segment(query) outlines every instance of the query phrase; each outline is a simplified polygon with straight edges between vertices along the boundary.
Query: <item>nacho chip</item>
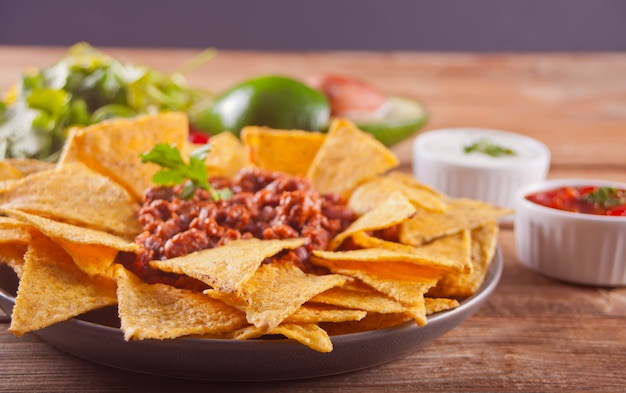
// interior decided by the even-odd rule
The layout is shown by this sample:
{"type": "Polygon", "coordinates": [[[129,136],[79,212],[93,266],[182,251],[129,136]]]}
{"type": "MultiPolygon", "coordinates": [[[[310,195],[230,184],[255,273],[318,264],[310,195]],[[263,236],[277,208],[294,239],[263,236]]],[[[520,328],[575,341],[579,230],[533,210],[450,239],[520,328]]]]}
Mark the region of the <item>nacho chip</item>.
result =
{"type": "Polygon", "coordinates": [[[470,296],[476,292],[482,284],[494,255],[496,247],[496,242],[499,229],[498,225],[496,221],[492,221],[481,227],[474,229],[471,233],[471,256],[472,272],[464,273],[445,274],[436,287],[431,289],[428,294],[433,296],[450,297],[465,297],[470,296]]]}
{"type": "Polygon", "coordinates": [[[23,258],[27,250],[33,234],[34,228],[27,224],[13,218],[0,216],[0,264],[6,264],[12,268],[19,278],[23,275],[24,262],[23,258]]]}
{"type": "Polygon", "coordinates": [[[122,185],[137,201],[142,200],[145,190],[152,185],[152,177],[160,169],[155,163],[141,163],[140,154],[148,151],[159,143],[167,143],[182,147],[187,139],[188,131],[188,121],[185,113],[173,112],[150,115],[145,115],[130,119],[120,118],[112,119],[83,128],[74,128],[70,130],[59,164],[62,167],[73,162],[81,162],[93,170],[109,178],[122,185]]]}
{"type": "Polygon", "coordinates": [[[0,244],[5,243],[11,243],[16,242],[26,244],[31,240],[32,232],[34,228],[28,224],[12,217],[0,216],[0,244]]]}
{"type": "Polygon", "coordinates": [[[20,177],[24,177],[34,173],[46,170],[53,169],[55,164],[48,162],[43,161],[36,159],[22,159],[11,158],[2,160],[4,163],[9,165],[19,172],[20,177]]]}
{"type": "Polygon", "coordinates": [[[60,247],[45,237],[39,236],[33,239],[25,256],[24,272],[20,281],[12,315],[11,325],[9,329],[13,334],[20,336],[30,331],[37,330],[82,314],[88,311],[110,305],[114,305],[117,301],[115,283],[111,280],[90,278],[76,267],[70,256],[60,247]]]}
{"type": "Polygon", "coordinates": [[[373,288],[368,286],[369,290],[358,290],[342,287],[332,288],[313,297],[309,303],[318,303],[342,307],[355,310],[362,310],[371,313],[391,314],[396,313],[403,313],[407,311],[407,306],[402,304],[378,291],[373,288]]]}
{"type": "Polygon", "coordinates": [[[4,209],[13,209],[43,216],[65,222],[113,233],[126,238],[133,238],[141,229],[136,217],[137,205],[126,191],[110,179],[95,172],[80,164],[71,164],[61,168],[38,172],[16,181],[6,190],[0,193],[0,207],[4,209]]]}
{"type": "Polygon", "coordinates": [[[322,304],[306,303],[296,310],[295,312],[285,319],[285,323],[309,323],[332,322],[355,321],[361,320],[363,318],[367,315],[367,311],[356,309],[346,309],[322,304]]]}
{"type": "Polygon", "coordinates": [[[461,272],[465,271],[467,268],[465,261],[454,260],[442,255],[433,255],[416,247],[412,250],[398,250],[382,248],[374,248],[343,251],[328,251],[314,250],[312,260],[323,264],[324,260],[329,261],[340,261],[344,262],[353,261],[359,263],[364,267],[368,264],[381,264],[391,262],[401,262],[415,265],[419,267],[426,267],[442,271],[461,272]]]}
{"type": "Polygon", "coordinates": [[[448,198],[445,194],[438,190],[426,184],[421,182],[415,178],[412,174],[406,172],[402,172],[398,170],[394,170],[386,174],[387,178],[404,184],[413,188],[418,188],[422,190],[426,191],[438,197],[442,200],[448,198]]]}
{"type": "Polygon", "coordinates": [[[77,226],[53,220],[18,210],[10,209],[1,209],[0,211],[16,219],[23,225],[29,225],[22,228],[35,228],[50,238],[55,240],[63,240],[74,243],[85,245],[102,245],[119,251],[132,252],[140,252],[140,246],[133,242],[111,234],[106,232],[77,226]]]}
{"type": "Polygon", "coordinates": [[[145,284],[130,272],[118,265],[117,273],[118,283],[117,293],[119,313],[122,329],[126,340],[156,339],[170,339],[184,336],[200,334],[219,334],[237,329],[246,324],[245,315],[239,311],[207,296],[195,291],[180,289],[164,284],[145,284]]]}
{"type": "Polygon", "coordinates": [[[321,328],[316,324],[312,323],[294,324],[296,323],[286,323],[280,325],[271,331],[270,334],[280,334],[286,337],[297,341],[316,351],[324,353],[331,352],[333,348],[332,343],[326,331],[321,328]]]}
{"type": "Polygon", "coordinates": [[[473,266],[471,260],[471,234],[470,230],[465,228],[459,232],[454,234],[440,237],[425,245],[420,246],[416,248],[416,252],[423,253],[427,255],[431,255],[437,258],[445,258],[456,261],[464,265],[462,272],[465,273],[471,273],[473,266]]]}
{"type": "Polygon", "coordinates": [[[392,152],[370,134],[362,132],[350,121],[343,119],[335,119],[332,124],[324,142],[316,154],[306,175],[312,182],[317,191],[321,193],[335,193],[345,198],[358,185],[377,176],[398,165],[398,160],[392,152]]]}
{"type": "Polygon", "coordinates": [[[76,265],[84,272],[92,277],[100,275],[114,279],[112,268],[119,251],[138,253],[140,249],[139,245],[116,236],[102,231],[93,230],[55,221],[16,210],[5,209],[3,212],[30,224],[63,248],[73,259],[76,265]]]}
{"type": "MultiPolygon", "coordinates": [[[[210,137],[210,142],[211,148],[205,160],[205,165],[209,176],[222,176],[230,178],[234,177],[241,169],[249,165],[248,155],[245,147],[241,141],[233,134],[229,132],[223,132],[210,137]]],[[[198,144],[194,144],[186,142],[181,150],[182,157],[188,157],[191,152],[203,145],[198,144]]]]}
{"type": "Polygon", "coordinates": [[[424,295],[428,290],[436,285],[439,277],[419,277],[414,275],[406,277],[388,268],[391,266],[386,266],[382,269],[377,268],[368,270],[351,267],[344,264],[337,264],[330,270],[333,272],[357,278],[363,282],[407,307],[403,311],[406,315],[410,315],[420,327],[427,323],[424,295]]]}
{"type": "Polygon", "coordinates": [[[0,181],[11,180],[19,179],[19,178],[23,177],[22,173],[14,167],[8,163],[4,161],[0,161],[0,181]]]}
{"type": "Polygon", "coordinates": [[[348,205],[356,214],[361,215],[374,208],[384,201],[394,192],[400,192],[414,205],[430,211],[442,212],[446,210],[447,205],[443,199],[438,195],[427,189],[414,185],[406,184],[405,182],[388,177],[379,177],[359,185],[352,193],[348,201],[348,205]]]}
{"type": "Polygon", "coordinates": [[[436,259],[441,258],[458,261],[465,265],[463,271],[467,273],[471,272],[473,266],[471,262],[471,237],[469,229],[464,229],[457,233],[441,237],[425,245],[415,247],[391,241],[384,240],[367,234],[363,232],[355,233],[352,237],[353,242],[357,245],[364,248],[382,248],[409,253],[420,253],[423,255],[428,255],[436,259]]]}
{"type": "MultiPolygon", "coordinates": [[[[267,332],[271,331],[292,314],[303,304],[317,294],[335,286],[342,285],[347,281],[348,277],[332,274],[317,276],[319,275],[306,274],[294,265],[281,263],[262,264],[251,278],[243,284],[241,292],[244,302],[237,305],[246,315],[248,322],[267,332]]],[[[224,301],[225,294],[215,290],[208,290],[204,293],[224,301]]]]}
{"type": "Polygon", "coordinates": [[[314,158],[325,139],[325,134],[317,132],[298,130],[284,130],[272,129],[265,127],[250,126],[242,128],[241,138],[248,148],[251,163],[257,167],[275,171],[280,171],[294,175],[305,176],[314,158]]]}
{"type": "Polygon", "coordinates": [[[455,299],[445,298],[436,298],[426,297],[425,300],[426,311],[427,315],[429,315],[440,312],[448,310],[455,308],[459,306],[459,302],[455,299]]]}
{"type": "Polygon", "coordinates": [[[166,260],[149,262],[151,266],[164,271],[187,275],[204,282],[215,290],[236,297],[240,297],[242,287],[253,275],[265,259],[274,255],[283,249],[295,249],[305,244],[306,239],[302,238],[279,240],[261,240],[253,238],[230,241],[222,246],[203,250],[183,256],[166,260]]]}
{"type": "Polygon", "coordinates": [[[321,328],[316,324],[312,323],[283,323],[269,332],[252,325],[242,328],[226,336],[232,339],[242,340],[258,338],[264,335],[282,335],[287,338],[295,340],[319,352],[328,352],[332,351],[332,343],[325,330],[321,328]]]}
{"type": "Polygon", "coordinates": [[[332,239],[329,245],[330,250],[337,249],[345,239],[358,232],[374,230],[386,228],[396,225],[408,219],[414,215],[416,211],[414,207],[406,197],[400,192],[394,192],[383,201],[357,219],[347,228],[332,239]]]}
{"type": "Polygon", "coordinates": [[[414,218],[403,223],[400,233],[400,239],[401,243],[417,246],[428,242],[438,237],[454,234],[465,228],[474,229],[500,217],[513,213],[510,209],[500,208],[480,201],[460,198],[458,199],[448,199],[448,209],[442,213],[433,212],[420,208],[414,218]]]}

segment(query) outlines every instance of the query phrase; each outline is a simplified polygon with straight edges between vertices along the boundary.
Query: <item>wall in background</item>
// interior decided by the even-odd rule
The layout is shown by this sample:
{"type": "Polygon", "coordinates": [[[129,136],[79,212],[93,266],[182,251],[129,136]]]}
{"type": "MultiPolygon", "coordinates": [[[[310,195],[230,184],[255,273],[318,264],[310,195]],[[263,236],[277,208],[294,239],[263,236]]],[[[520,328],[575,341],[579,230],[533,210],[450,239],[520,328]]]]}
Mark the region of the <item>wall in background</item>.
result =
{"type": "Polygon", "coordinates": [[[134,0],[0,0],[0,45],[70,45],[78,41],[87,41],[96,46],[216,48],[221,49],[294,50],[390,50],[451,51],[626,51],[626,1],[616,0],[320,0],[309,1],[289,0],[134,0]]]}

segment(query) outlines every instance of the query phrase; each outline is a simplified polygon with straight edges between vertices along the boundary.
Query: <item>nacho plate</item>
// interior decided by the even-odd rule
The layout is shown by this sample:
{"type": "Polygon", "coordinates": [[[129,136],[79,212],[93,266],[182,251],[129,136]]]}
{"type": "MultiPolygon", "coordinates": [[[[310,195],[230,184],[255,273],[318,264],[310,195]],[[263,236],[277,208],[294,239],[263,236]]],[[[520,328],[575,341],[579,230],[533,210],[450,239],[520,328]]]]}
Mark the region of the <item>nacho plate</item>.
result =
{"type": "MultiPolygon", "coordinates": [[[[503,267],[501,251],[497,249],[482,286],[475,294],[461,301],[459,307],[429,316],[428,324],[420,327],[413,320],[392,328],[332,336],[334,350],[329,353],[320,353],[289,339],[267,338],[248,340],[230,340],[195,338],[183,338],[161,341],[157,340],[125,341],[115,307],[104,308],[45,328],[33,333],[49,344],[63,351],[98,364],[136,372],[177,378],[220,381],[261,381],[297,379],[326,376],[354,371],[379,365],[411,354],[463,322],[482,306],[495,289],[500,279],[503,267]]],[[[12,269],[5,265],[0,265],[0,308],[10,316],[14,303],[18,280],[12,269]]]]}

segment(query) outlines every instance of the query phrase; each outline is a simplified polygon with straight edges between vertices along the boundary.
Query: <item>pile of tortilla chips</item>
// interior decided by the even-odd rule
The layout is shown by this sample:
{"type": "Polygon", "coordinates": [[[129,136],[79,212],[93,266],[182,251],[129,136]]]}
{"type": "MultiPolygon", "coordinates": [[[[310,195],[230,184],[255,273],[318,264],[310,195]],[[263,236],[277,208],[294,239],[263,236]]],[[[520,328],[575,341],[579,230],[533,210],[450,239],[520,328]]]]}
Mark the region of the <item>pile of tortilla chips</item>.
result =
{"type": "Polygon", "coordinates": [[[203,292],[181,289],[163,284],[147,284],[115,261],[119,252],[138,253],[140,248],[132,239],[141,230],[135,214],[158,166],[141,163],[140,154],[163,142],[177,145],[185,156],[194,148],[187,140],[188,125],[186,116],[177,112],[129,119],[112,120],[84,128],[72,129],[58,165],[16,160],[0,162],[0,262],[11,265],[20,281],[9,330],[18,336],[105,306],[116,305],[125,339],[170,339],[186,336],[243,340],[278,334],[298,341],[320,352],[332,351],[331,335],[389,327],[414,319],[417,326],[427,324],[429,314],[457,307],[459,300],[474,293],[481,285],[496,247],[497,218],[511,212],[476,201],[450,198],[416,181],[412,176],[393,170],[399,163],[390,150],[346,120],[336,120],[327,134],[256,127],[245,128],[240,139],[227,132],[211,138],[213,147],[205,162],[210,175],[233,176],[244,167],[255,166],[309,178],[320,193],[336,193],[346,199],[358,218],[332,241],[328,250],[315,251],[311,262],[327,268],[330,274],[312,275],[285,263],[263,264],[264,260],[284,250],[303,246],[305,238],[278,240],[243,239],[176,258],[151,262],[152,267],[189,276],[206,283],[211,288],[203,292]],[[396,242],[380,234],[393,230],[396,242]]]}

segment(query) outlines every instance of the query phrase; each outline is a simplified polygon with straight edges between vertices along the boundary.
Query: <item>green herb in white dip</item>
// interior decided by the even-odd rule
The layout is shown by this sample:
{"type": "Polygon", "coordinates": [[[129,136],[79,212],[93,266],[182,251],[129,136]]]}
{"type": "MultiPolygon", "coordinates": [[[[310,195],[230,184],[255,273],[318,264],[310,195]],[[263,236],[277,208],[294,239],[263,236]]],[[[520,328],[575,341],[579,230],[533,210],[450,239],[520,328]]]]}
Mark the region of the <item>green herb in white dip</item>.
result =
{"type": "Polygon", "coordinates": [[[487,139],[481,139],[473,143],[464,147],[464,151],[467,155],[474,152],[488,155],[493,157],[512,156],[518,155],[515,151],[509,148],[498,145],[492,142],[487,139]]]}

